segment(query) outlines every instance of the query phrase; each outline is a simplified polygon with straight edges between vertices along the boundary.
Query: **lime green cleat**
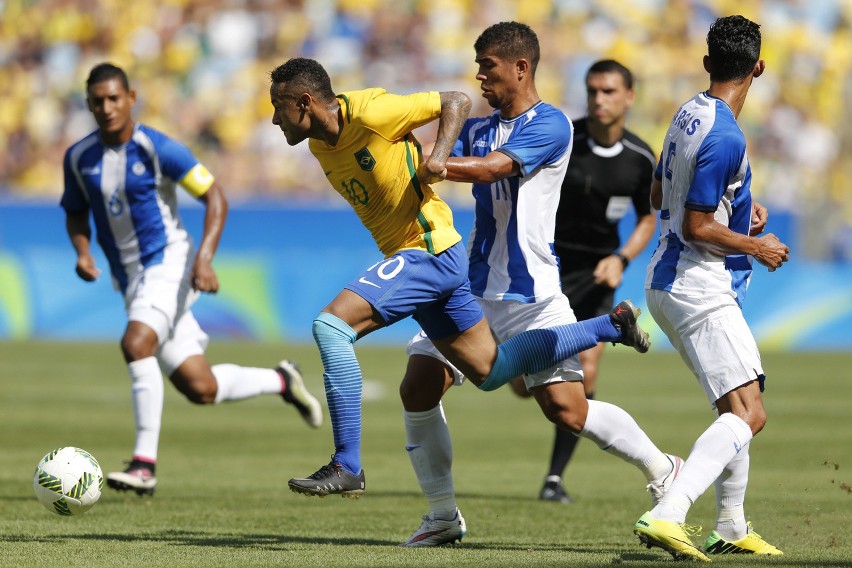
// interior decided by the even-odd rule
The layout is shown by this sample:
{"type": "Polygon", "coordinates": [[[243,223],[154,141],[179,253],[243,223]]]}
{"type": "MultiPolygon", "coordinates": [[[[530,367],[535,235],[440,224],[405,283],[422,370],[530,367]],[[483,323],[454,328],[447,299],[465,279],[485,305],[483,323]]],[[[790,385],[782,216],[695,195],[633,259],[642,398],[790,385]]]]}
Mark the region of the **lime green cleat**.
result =
{"type": "Polygon", "coordinates": [[[680,524],[670,521],[655,519],[650,516],[650,512],[646,512],[636,523],[634,527],[634,533],[643,544],[650,548],[654,546],[659,547],[667,551],[677,560],[685,560],[689,559],[707,562],[712,560],[691,542],[690,535],[700,535],[701,528],[684,524],[680,524]]]}
{"type": "Polygon", "coordinates": [[[783,552],[776,547],[766,542],[760,535],[753,531],[750,521],[748,522],[748,535],[742,539],[731,542],[725,541],[715,530],[710,533],[704,545],[704,550],[710,554],[748,554],[771,555],[783,555],[783,552]]]}

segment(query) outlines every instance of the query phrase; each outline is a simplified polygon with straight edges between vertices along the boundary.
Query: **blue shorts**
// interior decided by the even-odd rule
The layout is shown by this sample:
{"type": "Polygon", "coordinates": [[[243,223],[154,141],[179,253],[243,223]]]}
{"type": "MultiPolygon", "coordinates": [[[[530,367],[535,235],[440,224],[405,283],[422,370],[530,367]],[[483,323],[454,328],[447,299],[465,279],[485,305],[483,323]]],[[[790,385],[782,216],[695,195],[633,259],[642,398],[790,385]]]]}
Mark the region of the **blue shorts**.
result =
{"type": "Polygon", "coordinates": [[[471,293],[468,277],[468,260],[463,244],[459,243],[436,255],[417,249],[403,250],[373,265],[345,287],[362,297],[378,311],[388,326],[409,316],[416,320],[430,339],[441,339],[468,329],[483,319],[484,315],[478,303],[471,293]]]}

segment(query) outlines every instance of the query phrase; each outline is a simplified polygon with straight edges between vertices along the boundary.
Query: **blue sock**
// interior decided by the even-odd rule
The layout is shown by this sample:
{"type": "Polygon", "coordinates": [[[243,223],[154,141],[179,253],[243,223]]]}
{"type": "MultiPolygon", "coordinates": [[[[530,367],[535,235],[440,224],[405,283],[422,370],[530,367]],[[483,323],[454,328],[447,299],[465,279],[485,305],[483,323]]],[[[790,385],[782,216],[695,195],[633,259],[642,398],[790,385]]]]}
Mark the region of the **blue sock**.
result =
{"type": "Polygon", "coordinates": [[[518,375],[536,373],[549,368],[581,351],[594,347],[600,342],[621,340],[621,333],[613,324],[609,314],[578,322],[549,328],[529,330],[513,337],[498,346],[497,358],[486,380],[478,388],[488,391],[495,390],[518,375]]]}
{"type": "Polygon", "coordinates": [[[354,352],[354,343],[358,335],[347,323],[330,313],[321,312],[313,322],[313,334],[319,349],[324,369],[324,380],[327,402],[332,424],[335,449],[333,460],[351,473],[357,475],[361,470],[360,454],[361,436],[361,412],[362,374],[354,352]]]}

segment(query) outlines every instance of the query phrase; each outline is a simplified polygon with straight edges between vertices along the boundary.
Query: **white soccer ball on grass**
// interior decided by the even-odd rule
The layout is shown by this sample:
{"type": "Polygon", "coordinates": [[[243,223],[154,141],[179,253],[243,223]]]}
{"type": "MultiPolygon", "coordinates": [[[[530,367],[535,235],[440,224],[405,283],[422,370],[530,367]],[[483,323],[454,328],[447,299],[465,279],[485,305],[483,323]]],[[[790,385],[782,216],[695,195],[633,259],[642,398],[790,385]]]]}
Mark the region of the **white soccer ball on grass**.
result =
{"type": "Polygon", "coordinates": [[[40,502],[50,511],[63,516],[81,515],[90,509],[100,497],[104,482],[103,473],[96,459],[87,451],[74,447],[62,447],[49,452],[38,462],[33,479],[35,493],[40,502]]]}

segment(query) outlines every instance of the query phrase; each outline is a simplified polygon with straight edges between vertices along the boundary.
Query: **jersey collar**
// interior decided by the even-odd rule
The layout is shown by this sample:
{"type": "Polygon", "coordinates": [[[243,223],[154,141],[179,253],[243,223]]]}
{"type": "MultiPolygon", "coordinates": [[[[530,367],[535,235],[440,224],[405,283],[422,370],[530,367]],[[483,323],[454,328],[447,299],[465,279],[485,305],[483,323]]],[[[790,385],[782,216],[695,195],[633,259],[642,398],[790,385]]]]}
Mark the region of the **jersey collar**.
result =
{"type": "Polygon", "coordinates": [[[587,143],[590,150],[597,156],[605,158],[611,158],[620,154],[623,149],[623,145],[620,140],[610,147],[605,147],[597,144],[589,134],[587,137],[587,143]]]}

